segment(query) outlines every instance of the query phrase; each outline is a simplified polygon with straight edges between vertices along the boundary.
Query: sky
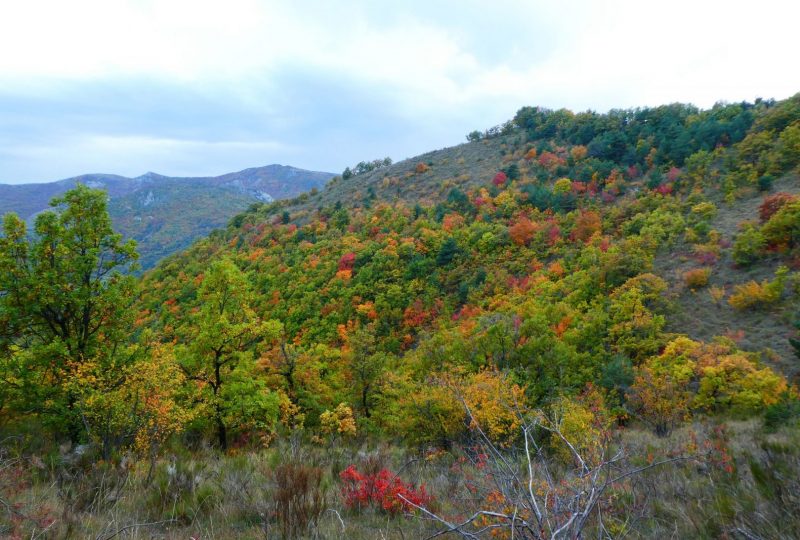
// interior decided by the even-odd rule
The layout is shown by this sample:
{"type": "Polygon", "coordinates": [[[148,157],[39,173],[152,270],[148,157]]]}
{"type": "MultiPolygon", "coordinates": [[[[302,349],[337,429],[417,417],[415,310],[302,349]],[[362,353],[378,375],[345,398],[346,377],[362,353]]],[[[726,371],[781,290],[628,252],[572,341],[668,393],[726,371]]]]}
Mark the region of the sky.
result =
{"type": "Polygon", "coordinates": [[[42,182],[97,172],[136,176],[151,171],[171,176],[208,176],[274,163],[337,173],[356,162],[389,156],[396,161],[464,141],[465,133],[505,122],[525,105],[600,111],[683,101],[707,108],[717,102],[789,97],[800,90],[797,35],[800,2],[785,0],[738,1],[546,0],[274,0],[3,0],[0,4],[0,183],[42,182]]]}

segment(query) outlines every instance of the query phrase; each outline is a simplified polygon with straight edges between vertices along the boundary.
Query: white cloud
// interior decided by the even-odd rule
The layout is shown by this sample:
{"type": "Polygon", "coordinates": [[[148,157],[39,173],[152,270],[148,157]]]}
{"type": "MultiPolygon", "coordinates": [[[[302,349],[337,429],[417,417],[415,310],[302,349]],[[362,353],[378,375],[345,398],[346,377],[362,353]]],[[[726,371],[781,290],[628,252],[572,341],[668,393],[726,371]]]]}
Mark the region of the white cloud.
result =
{"type": "MultiPolygon", "coordinates": [[[[336,170],[354,160],[365,159],[376,146],[396,157],[427,149],[407,142],[439,146],[458,142],[466,130],[486,127],[509,118],[520,106],[532,104],[594,110],[682,101],[708,106],[719,100],[751,100],[758,96],[784,98],[800,90],[800,71],[794,68],[800,3],[779,0],[745,1],[677,0],[656,3],[637,0],[492,0],[389,1],[261,0],[25,0],[0,3],[0,113],[6,97],[70,103],[65,97],[71,92],[146,81],[207,97],[208,104],[234,103],[239,115],[229,118],[233,134],[217,135],[225,107],[210,111],[195,105],[197,118],[185,140],[235,140],[234,146],[216,146],[211,155],[250,157],[239,144],[259,144],[263,140],[289,140],[295,150],[274,148],[273,154],[336,170]],[[320,165],[316,145],[326,133],[339,136],[350,144],[320,165]],[[233,124],[248,119],[246,111],[265,122],[263,134],[249,132],[237,138],[233,124]],[[300,149],[297,129],[306,129],[309,144],[300,149]],[[392,123],[415,131],[413,136],[400,137],[392,123]],[[375,128],[359,134],[369,122],[354,117],[367,115],[375,128]],[[213,115],[205,132],[202,124],[213,115]]],[[[108,116],[92,128],[89,106],[81,103],[82,128],[72,128],[68,113],[57,121],[51,109],[42,112],[37,124],[76,137],[64,147],[53,142],[17,141],[15,178],[26,146],[53,158],[51,169],[78,156],[56,157],[70,149],[90,152],[81,163],[94,163],[99,152],[121,155],[129,151],[153,170],[160,163],[175,165],[165,152],[187,155],[207,151],[207,147],[162,142],[183,139],[164,127],[163,108],[176,106],[173,96],[149,111],[147,105],[159,97],[144,96],[129,115],[141,115],[112,132],[127,139],[120,149],[108,147],[108,116]]],[[[96,104],[97,111],[114,109],[112,117],[124,120],[130,95],[113,104],[113,92],[98,92],[110,101],[96,104]]],[[[16,134],[0,127],[0,140],[14,140],[16,134]]],[[[0,158],[0,179],[7,180],[9,167],[0,158]]],[[[221,167],[235,161],[220,157],[221,167]]],[[[208,164],[205,154],[196,161],[208,164]]]]}

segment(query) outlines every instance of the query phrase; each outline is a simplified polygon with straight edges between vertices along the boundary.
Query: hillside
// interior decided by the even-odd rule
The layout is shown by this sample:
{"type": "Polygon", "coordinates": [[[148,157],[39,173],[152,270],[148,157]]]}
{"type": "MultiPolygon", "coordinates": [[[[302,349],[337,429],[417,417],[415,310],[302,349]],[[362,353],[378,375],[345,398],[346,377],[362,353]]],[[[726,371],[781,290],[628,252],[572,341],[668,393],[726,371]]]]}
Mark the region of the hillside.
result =
{"type": "MultiPolygon", "coordinates": [[[[323,188],[288,199],[250,204],[227,223],[137,277],[127,274],[134,248],[114,237],[103,193],[83,187],[71,191],[63,213],[42,218],[42,236],[30,239],[23,221],[7,218],[0,241],[0,431],[13,448],[0,456],[0,493],[14,510],[0,515],[0,525],[22,537],[61,519],[54,531],[93,538],[134,527],[139,537],[300,538],[401,538],[453,535],[469,538],[791,538],[800,535],[797,509],[800,464],[800,94],[784,101],[720,104],[706,110],[682,104],[598,113],[524,107],[507,124],[469,135],[467,143],[392,164],[377,160],[333,179],[323,188]]],[[[109,209],[136,196],[137,213],[159,204],[159,195],[149,188],[111,199],[109,209]]],[[[213,203],[197,193],[197,207],[213,203]]]]}
{"type": "Polygon", "coordinates": [[[0,214],[13,211],[29,221],[38,213],[48,208],[50,199],[81,183],[106,190],[110,198],[110,214],[117,230],[127,237],[138,241],[142,267],[148,269],[164,256],[187,247],[196,239],[225,224],[233,216],[253,203],[293,197],[309,190],[322,188],[333,175],[329,173],[308,171],[288,166],[269,165],[214,177],[179,178],[150,173],[134,178],[100,174],[89,174],[50,183],[15,185],[0,185],[0,214]]]}

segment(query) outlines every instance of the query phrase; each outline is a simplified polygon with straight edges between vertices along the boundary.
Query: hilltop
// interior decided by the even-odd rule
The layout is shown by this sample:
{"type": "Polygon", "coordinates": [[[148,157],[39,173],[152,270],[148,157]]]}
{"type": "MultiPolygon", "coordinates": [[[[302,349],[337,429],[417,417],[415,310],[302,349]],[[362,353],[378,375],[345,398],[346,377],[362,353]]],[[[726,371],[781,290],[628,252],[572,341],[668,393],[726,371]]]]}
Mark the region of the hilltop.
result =
{"type": "Polygon", "coordinates": [[[151,172],[134,178],[105,174],[87,174],[50,183],[11,185],[0,184],[0,215],[13,210],[24,219],[30,220],[38,213],[49,208],[49,200],[72,188],[78,183],[106,190],[110,200],[110,213],[116,229],[126,237],[136,239],[141,257],[140,262],[144,269],[151,267],[164,256],[187,247],[196,239],[225,224],[234,215],[254,203],[293,197],[309,190],[322,188],[333,174],[274,164],[213,177],[170,177],[151,172]]]}

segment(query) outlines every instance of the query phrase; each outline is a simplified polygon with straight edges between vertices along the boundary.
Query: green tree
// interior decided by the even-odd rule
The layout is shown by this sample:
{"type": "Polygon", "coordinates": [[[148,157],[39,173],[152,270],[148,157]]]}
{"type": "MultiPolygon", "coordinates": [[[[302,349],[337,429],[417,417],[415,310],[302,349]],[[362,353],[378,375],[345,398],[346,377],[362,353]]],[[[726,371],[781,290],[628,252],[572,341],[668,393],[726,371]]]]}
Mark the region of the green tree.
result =
{"type": "MultiPolygon", "coordinates": [[[[0,239],[0,353],[8,369],[3,371],[3,378],[18,391],[19,405],[25,409],[39,414],[56,429],[67,434],[74,443],[85,439],[85,420],[73,381],[80,379],[88,364],[94,364],[102,373],[115,373],[134,358],[118,352],[129,339],[132,322],[131,306],[135,296],[135,279],[128,273],[134,268],[137,257],[133,240],[125,241],[113,231],[107,209],[107,193],[80,185],[51,201],[52,210],[40,214],[35,220],[34,235],[29,236],[24,221],[11,212],[4,217],[3,235],[0,239]]],[[[85,380],[85,385],[97,384],[94,380],[85,380]]],[[[124,377],[113,384],[124,384],[124,377]]]]}
{"type": "Polygon", "coordinates": [[[436,264],[441,267],[449,264],[459,255],[461,251],[454,238],[448,237],[443,243],[436,257],[436,264]]]}
{"type": "Polygon", "coordinates": [[[281,324],[277,321],[260,319],[251,307],[253,299],[247,277],[230,259],[223,259],[212,264],[205,276],[198,292],[199,310],[189,321],[187,336],[188,346],[181,365],[188,379],[200,383],[203,412],[212,421],[220,448],[227,449],[229,428],[268,430],[272,428],[277,415],[277,396],[267,390],[264,381],[256,376],[252,349],[259,341],[280,336],[281,324]]]}
{"type": "Polygon", "coordinates": [[[390,358],[388,354],[377,350],[375,335],[369,329],[359,329],[349,339],[350,351],[347,357],[347,364],[356,400],[365,417],[370,419],[376,402],[377,397],[381,390],[383,376],[390,358]]]}

